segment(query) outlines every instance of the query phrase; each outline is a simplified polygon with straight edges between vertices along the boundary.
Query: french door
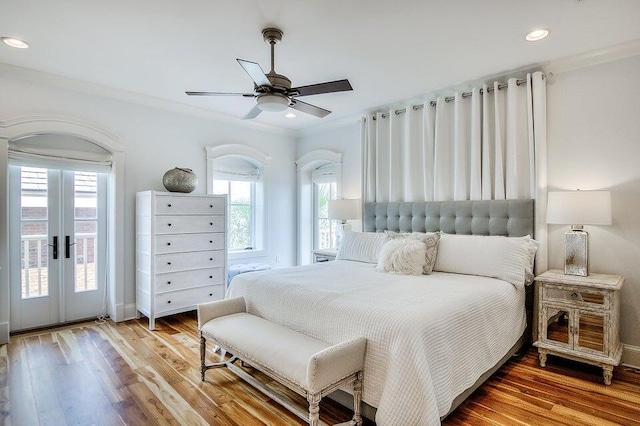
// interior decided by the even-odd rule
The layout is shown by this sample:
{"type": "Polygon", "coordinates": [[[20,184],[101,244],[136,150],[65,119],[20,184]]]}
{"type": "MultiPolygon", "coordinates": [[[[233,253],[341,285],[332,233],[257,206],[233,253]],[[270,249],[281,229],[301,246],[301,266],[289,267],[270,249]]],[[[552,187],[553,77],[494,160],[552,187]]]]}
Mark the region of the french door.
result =
{"type": "Polygon", "coordinates": [[[98,316],[105,313],[106,307],[106,174],[19,166],[9,166],[10,268],[11,294],[11,331],[50,325],[98,316]]]}

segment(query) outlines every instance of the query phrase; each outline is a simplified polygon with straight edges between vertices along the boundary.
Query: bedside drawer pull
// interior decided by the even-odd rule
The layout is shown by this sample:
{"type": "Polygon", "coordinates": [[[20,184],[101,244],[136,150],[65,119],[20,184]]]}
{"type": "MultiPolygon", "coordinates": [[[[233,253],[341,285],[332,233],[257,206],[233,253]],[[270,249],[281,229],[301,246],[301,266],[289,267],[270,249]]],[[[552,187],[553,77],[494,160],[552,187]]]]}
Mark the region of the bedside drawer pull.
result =
{"type": "Polygon", "coordinates": [[[171,283],[171,281],[167,281],[167,285],[170,285],[171,283]]]}
{"type": "Polygon", "coordinates": [[[169,304],[172,302],[169,300],[166,302],[169,304]]]}
{"type": "Polygon", "coordinates": [[[211,293],[209,293],[209,296],[213,296],[213,294],[211,293]]]}
{"type": "Polygon", "coordinates": [[[578,299],[578,294],[575,292],[571,294],[571,298],[574,300],[578,299]]]}
{"type": "Polygon", "coordinates": [[[171,223],[168,223],[169,228],[171,225],[172,227],[171,223]]]}
{"type": "Polygon", "coordinates": [[[209,207],[212,208],[213,208],[213,205],[211,203],[209,207]]]}
{"type": "Polygon", "coordinates": [[[171,262],[167,262],[168,265],[171,265],[171,262]]]}
{"type": "Polygon", "coordinates": [[[210,261],[213,261],[213,258],[209,258],[210,261]]]}
{"type": "Polygon", "coordinates": [[[167,242],[167,246],[170,246],[171,244],[171,242],[167,242]]]}
{"type": "Polygon", "coordinates": [[[210,222],[210,226],[213,226],[213,224],[214,223],[210,222]]]}
{"type": "Polygon", "coordinates": [[[208,277],[211,279],[214,277],[211,275],[208,277]]]}
{"type": "Polygon", "coordinates": [[[168,207],[172,207],[172,204],[167,204],[168,207]]]}

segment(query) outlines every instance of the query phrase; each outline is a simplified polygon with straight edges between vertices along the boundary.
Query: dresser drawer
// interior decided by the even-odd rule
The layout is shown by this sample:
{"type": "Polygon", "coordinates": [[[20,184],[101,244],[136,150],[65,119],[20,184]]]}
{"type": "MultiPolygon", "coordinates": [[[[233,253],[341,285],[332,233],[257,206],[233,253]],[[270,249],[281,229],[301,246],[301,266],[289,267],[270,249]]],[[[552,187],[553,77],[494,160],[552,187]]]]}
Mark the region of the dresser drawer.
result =
{"type": "Polygon", "coordinates": [[[156,274],[170,272],[184,271],[194,269],[203,269],[221,266],[224,266],[225,259],[224,250],[219,250],[215,251],[208,251],[164,254],[155,256],[155,270],[156,274]]]}
{"type": "Polygon", "coordinates": [[[193,306],[194,310],[197,304],[223,299],[224,294],[224,285],[218,285],[216,286],[209,286],[162,293],[155,296],[155,302],[156,312],[158,315],[165,311],[170,311],[193,306]]]}
{"type": "Polygon", "coordinates": [[[606,290],[601,290],[590,288],[585,288],[552,284],[545,284],[542,289],[542,299],[545,301],[561,303],[566,306],[581,307],[586,307],[594,309],[601,309],[605,310],[609,309],[610,303],[610,292],[606,290]]]}
{"type": "Polygon", "coordinates": [[[191,196],[187,197],[175,196],[163,196],[161,197],[156,197],[155,213],[163,215],[166,214],[170,215],[181,214],[225,214],[225,197],[215,197],[215,198],[191,196]]]}
{"type": "Polygon", "coordinates": [[[225,279],[224,268],[222,266],[214,268],[157,274],[155,278],[156,286],[155,291],[159,293],[178,290],[200,286],[209,285],[221,285],[225,284],[225,279]]]}
{"type": "Polygon", "coordinates": [[[181,252],[190,251],[217,250],[225,249],[225,233],[208,233],[206,234],[169,234],[157,236],[155,240],[155,253],[160,254],[181,252]]]}
{"type": "Polygon", "coordinates": [[[155,223],[155,234],[170,234],[193,233],[225,232],[225,222],[224,216],[205,215],[201,216],[171,216],[157,216],[155,223]]]}

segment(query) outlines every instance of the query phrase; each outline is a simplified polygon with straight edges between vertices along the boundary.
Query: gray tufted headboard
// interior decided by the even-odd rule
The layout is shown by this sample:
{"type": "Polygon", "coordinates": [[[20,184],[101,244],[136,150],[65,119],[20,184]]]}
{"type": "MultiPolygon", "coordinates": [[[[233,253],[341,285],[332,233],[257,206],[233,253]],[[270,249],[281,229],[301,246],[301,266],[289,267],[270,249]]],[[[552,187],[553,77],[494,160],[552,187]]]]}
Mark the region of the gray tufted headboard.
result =
{"type": "Polygon", "coordinates": [[[497,200],[463,201],[415,202],[393,202],[365,203],[364,210],[364,231],[371,232],[381,232],[385,230],[390,230],[404,232],[430,232],[441,231],[452,234],[499,235],[517,237],[527,235],[533,236],[534,226],[534,200],[497,200]]]}

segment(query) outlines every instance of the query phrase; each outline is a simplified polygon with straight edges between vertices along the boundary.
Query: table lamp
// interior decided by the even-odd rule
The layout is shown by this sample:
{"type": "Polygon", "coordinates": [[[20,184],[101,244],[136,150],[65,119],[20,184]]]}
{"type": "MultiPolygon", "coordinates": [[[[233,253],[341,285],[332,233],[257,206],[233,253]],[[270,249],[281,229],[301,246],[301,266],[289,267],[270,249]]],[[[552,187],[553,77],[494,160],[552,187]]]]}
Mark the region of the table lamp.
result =
{"type": "Polygon", "coordinates": [[[547,219],[547,224],[571,224],[571,230],[565,233],[565,264],[564,273],[568,275],[588,276],[588,233],[583,230],[583,225],[610,225],[612,221],[611,208],[611,194],[607,191],[578,191],[549,192],[548,196],[547,219]]]}
{"type": "Polygon", "coordinates": [[[328,219],[333,220],[340,220],[341,222],[336,228],[336,246],[339,247],[341,238],[344,233],[351,230],[351,225],[346,222],[347,220],[358,219],[359,213],[360,199],[337,199],[337,200],[328,200],[328,219]]]}

